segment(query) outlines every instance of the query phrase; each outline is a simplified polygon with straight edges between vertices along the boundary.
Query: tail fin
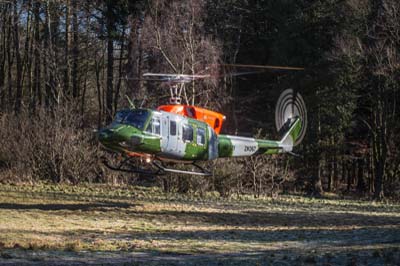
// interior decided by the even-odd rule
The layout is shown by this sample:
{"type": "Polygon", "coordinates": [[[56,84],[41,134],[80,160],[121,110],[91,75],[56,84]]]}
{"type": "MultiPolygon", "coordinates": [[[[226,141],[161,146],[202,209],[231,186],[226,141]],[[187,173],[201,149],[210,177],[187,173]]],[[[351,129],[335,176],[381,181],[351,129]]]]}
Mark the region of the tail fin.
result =
{"type": "Polygon", "coordinates": [[[248,156],[265,154],[290,153],[292,152],[294,146],[300,144],[306,133],[307,121],[307,111],[303,99],[300,94],[290,89],[286,89],[281,95],[276,106],[275,117],[278,132],[283,133],[283,137],[280,141],[249,138],[236,136],[222,135],[217,136],[219,141],[218,146],[219,157],[225,157],[248,156]]]}
{"type": "Polygon", "coordinates": [[[294,122],[290,123],[289,130],[287,130],[283,137],[278,143],[278,145],[283,152],[291,152],[296,144],[301,134],[302,129],[302,125],[301,120],[299,117],[295,118],[294,122]]]}
{"type": "Polygon", "coordinates": [[[264,140],[258,139],[256,140],[258,147],[257,154],[275,154],[288,152],[288,153],[292,152],[294,146],[298,144],[299,138],[301,138],[302,127],[303,125],[302,120],[298,117],[287,121],[287,125],[285,126],[286,130],[284,130],[284,134],[281,140],[277,141],[271,140],[264,140]]]}

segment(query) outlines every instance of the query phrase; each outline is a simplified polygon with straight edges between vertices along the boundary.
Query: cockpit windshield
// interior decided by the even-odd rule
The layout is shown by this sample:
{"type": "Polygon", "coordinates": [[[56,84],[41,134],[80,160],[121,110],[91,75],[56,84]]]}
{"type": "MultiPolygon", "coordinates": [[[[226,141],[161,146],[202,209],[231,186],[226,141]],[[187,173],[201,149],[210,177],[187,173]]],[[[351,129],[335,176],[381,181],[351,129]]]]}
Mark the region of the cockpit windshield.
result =
{"type": "Polygon", "coordinates": [[[122,110],[117,112],[113,121],[113,123],[122,123],[123,120],[127,115],[130,111],[131,110],[122,110]]]}
{"type": "Polygon", "coordinates": [[[122,110],[118,112],[117,113],[113,122],[113,123],[124,124],[132,126],[141,130],[143,130],[146,122],[150,114],[149,111],[145,110],[122,110]]]}

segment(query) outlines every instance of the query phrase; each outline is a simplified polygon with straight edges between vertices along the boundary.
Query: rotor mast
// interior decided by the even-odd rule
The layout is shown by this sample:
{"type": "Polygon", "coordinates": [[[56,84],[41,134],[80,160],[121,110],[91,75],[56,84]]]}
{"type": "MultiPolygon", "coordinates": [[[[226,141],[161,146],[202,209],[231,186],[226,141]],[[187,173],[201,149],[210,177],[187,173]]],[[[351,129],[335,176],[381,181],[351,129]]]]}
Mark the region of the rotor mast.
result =
{"type": "Polygon", "coordinates": [[[183,88],[182,84],[177,83],[175,84],[170,85],[170,93],[171,95],[169,99],[169,104],[174,105],[179,105],[182,103],[182,99],[181,95],[183,90],[183,88]]]}

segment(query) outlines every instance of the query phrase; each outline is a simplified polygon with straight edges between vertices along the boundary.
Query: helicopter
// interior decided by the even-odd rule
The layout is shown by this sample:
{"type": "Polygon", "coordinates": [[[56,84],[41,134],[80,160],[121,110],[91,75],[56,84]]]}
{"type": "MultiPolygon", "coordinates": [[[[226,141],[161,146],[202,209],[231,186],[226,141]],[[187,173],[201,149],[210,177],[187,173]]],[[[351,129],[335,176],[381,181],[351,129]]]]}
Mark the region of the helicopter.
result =
{"type": "MultiPolygon", "coordinates": [[[[293,148],[300,144],[306,133],[307,121],[307,113],[304,101],[301,95],[293,89],[287,89],[281,93],[275,108],[275,121],[276,127],[281,136],[279,140],[258,139],[241,136],[221,134],[221,129],[226,117],[221,113],[193,105],[183,104],[181,95],[184,84],[195,80],[211,78],[209,74],[200,75],[178,74],[146,73],[142,76],[149,80],[157,81],[168,84],[170,91],[169,104],[159,106],[157,109],[141,108],[135,108],[130,100],[131,107],[117,112],[111,124],[99,130],[97,134],[99,142],[107,150],[119,155],[119,163],[115,166],[106,160],[102,161],[108,168],[118,171],[150,175],[161,175],[169,173],[185,174],[203,176],[210,176],[213,172],[199,165],[199,162],[208,161],[223,158],[268,155],[283,153],[293,154],[293,148]],[[184,170],[174,167],[178,164],[191,164],[191,170],[184,170]]],[[[235,65],[241,67],[265,68],[274,69],[301,70],[301,68],[287,67],[243,65],[235,65]]],[[[251,72],[243,72],[236,75],[248,74],[251,72]]]]}

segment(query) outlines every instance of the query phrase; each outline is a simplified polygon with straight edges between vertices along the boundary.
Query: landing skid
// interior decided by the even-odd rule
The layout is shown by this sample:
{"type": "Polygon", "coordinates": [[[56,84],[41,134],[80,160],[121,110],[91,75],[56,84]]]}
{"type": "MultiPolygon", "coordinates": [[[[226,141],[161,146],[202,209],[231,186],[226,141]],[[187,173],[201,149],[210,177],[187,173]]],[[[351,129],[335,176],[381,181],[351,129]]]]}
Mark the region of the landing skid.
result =
{"type": "Polygon", "coordinates": [[[211,176],[212,173],[200,166],[195,163],[191,163],[192,166],[198,170],[196,171],[189,171],[171,168],[169,168],[161,161],[156,159],[149,162],[144,162],[141,158],[133,157],[127,157],[115,166],[110,164],[104,157],[102,161],[104,165],[111,170],[129,173],[134,173],[153,176],[158,175],[164,175],[167,173],[173,173],[193,175],[202,176],[211,176]],[[147,169],[141,166],[146,164],[151,167],[151,169],[147,169]]]}

